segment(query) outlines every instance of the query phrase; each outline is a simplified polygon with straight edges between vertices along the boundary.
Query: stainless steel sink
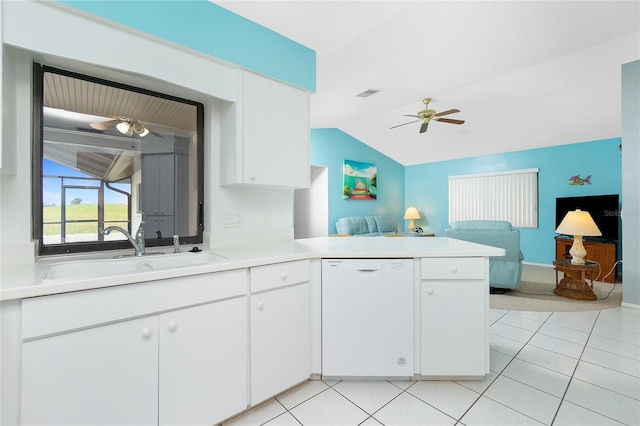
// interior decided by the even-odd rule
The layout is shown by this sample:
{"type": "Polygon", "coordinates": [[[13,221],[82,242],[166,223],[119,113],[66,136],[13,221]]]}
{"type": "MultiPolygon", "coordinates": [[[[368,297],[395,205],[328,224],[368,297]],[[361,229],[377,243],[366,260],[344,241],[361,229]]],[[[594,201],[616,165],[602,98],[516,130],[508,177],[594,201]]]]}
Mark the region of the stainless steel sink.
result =
{"type": "Polygon", "coordinates": [[[146,272],[157,270],[165,270],[177,268],[200,266],[227,260],[226,258],[209,252],[199,252],[197,253],[189,253],[167,254],[163,256],[144,256],[64,262],[54,264],[45,269],[41,277],[42,281],[55,280],[71,280],[86,279],[146,272]]]}
{"type": "Polygon", "coordinates": [[[200,252],[196,253],[182,253],[144,259],[144,261],[154,269],[170,269],[175,268],[199,266],[218,262],[228,260],[227,258],[208,252],[200,252]]]}

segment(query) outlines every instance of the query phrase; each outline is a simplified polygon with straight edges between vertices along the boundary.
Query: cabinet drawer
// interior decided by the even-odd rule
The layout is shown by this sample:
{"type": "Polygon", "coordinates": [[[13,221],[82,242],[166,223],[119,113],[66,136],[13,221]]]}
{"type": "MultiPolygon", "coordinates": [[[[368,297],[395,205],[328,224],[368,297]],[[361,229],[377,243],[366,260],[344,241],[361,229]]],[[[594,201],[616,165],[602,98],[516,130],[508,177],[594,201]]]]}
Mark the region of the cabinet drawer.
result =
{"type": "Polygon", "coordinates": [[[256,292],[306,282],[310,280],[310,268],[308,260],[297,261],[273,264],[251,268],[250,273],[251,292],[256,292]]]}
{"type": "Polygon", "coordinates": [[[121,320],[238,296],[246,294],[247,284],[247,269],[235,270],[134,284],[25,299],[22,303],[22,338],[27,339],[121,320]]]}
{"type": "Polygon", "coordinates": [[[482,258],[421,258],[421,279],[482,279],[485,274],[486,259],[482,258]]]}

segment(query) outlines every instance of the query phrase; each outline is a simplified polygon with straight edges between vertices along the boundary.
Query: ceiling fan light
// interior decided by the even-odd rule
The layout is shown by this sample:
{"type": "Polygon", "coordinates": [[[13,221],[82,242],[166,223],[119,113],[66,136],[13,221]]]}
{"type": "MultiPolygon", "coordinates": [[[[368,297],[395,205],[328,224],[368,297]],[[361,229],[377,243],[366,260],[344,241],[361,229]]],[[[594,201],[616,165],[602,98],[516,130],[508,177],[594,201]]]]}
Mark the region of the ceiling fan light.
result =
{"type": "Polygon", "coordinates": [[[116,125],[116,129],[121,133],[127,135],[131,128],[131,124],[129,122],[125,121],[121,122],[116,125]]]}
{"type": "Polygon", "coordinates": [[[134,122],[132,125],[133,132],[134,132],[141,137],[143,137],[150,133],[149,132],[149,131],[142,123],[138,122],[134,122]]]}

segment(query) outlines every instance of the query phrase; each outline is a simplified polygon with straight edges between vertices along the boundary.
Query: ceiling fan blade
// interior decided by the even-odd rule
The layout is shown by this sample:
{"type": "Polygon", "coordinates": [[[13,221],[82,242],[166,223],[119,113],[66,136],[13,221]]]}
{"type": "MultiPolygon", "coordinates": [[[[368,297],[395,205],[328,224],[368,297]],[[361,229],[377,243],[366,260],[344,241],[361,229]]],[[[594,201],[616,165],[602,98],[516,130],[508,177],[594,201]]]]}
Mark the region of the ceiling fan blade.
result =
{"type": "Polygon", "coordinates": [[[416,120],[409,122],[405,123],[390,127],[389,129],[392,129],[409,124],[411,124],[419,121],[421,120],[416,120]]]}
{"type": "Polygon", "coordinates": [[[429,122],[423,122],[423,124],[421,125],[419,133],[425,133],[427,130],[429,122]]]}
{"type": "Polygon", "coordinates": [[[436,120],[440,122],[444,122],[447,123],[460,125],[464,123],[466,121],[462,120],[453,119],[441,118],[433,118],[436,120]]]}
{"type": "Polygon", "coordinates": [[[91,127],[97,130],[106,130],[114,127],[123,120],[110,120],[108,121],[102,122],[90,123],[90,127],[91,127]]]}
{"type": "Polygon", "coordinates": [[[437,113],[433,116],[438,117],[454,113],[456,113],[461,112],[457,109],[452,109],[437,113]]]}
{"type": "Polygon", "coordinates": [[[152,130],[147,127],[147,130],[149,130],[149,133],[155,136],[160,138],[164,138],[161,134],[156,132],[152,130]]]}
{"type": "Polygon", "coordinates": [[[417,115],[410,115],[406,114],[402,116],[410,117],[419,118],[421,118],[417,115]]]}

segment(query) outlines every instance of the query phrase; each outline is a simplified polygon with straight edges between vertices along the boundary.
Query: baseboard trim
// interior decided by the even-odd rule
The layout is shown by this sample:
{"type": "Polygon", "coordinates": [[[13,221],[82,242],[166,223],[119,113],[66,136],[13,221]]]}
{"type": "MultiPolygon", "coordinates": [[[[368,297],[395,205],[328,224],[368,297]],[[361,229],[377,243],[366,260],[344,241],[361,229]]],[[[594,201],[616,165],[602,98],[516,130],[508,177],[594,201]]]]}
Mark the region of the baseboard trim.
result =
{"type": "Polygon", "coordinates": [[[542,264],[538,263],[528,262],[522,261],[523,265],[535,266],[544,267],[553,268],[553,264],[542,264]]]}

